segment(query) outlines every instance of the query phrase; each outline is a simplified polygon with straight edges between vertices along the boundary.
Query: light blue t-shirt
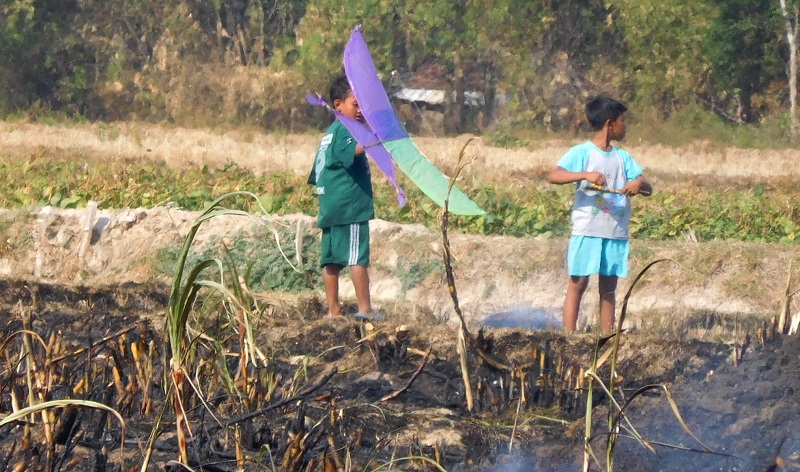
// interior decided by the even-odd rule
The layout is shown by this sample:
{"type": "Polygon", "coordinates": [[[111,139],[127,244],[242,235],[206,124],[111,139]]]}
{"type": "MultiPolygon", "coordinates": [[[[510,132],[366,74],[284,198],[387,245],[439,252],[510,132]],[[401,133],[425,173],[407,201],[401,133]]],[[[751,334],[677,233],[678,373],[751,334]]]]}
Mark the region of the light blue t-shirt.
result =
{"type": "MultiPolygon", "coordinates": [[[[588,181],[583,180],[576,183],[576,193],[572,211],[573,236],[589,236],[613,239],[627,240],[631,209],[629,196],[592,190],[588,181]]],[[[602,150],[589,141],[573,147],[563,156],[557,165],[571,172],[602,172],[606,179],[606,187],[610,189],[621,189],[627,181],[638,178],[642,173],[642,168],[627,151],[614,147],[608,152],[602,150]]]]}

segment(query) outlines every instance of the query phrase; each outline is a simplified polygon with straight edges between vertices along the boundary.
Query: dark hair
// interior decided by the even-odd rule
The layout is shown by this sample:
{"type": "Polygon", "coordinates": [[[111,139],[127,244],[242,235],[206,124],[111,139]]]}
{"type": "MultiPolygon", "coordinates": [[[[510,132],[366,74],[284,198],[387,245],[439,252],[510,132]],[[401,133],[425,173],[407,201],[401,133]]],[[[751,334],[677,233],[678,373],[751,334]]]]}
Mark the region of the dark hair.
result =
{"type": "Polygon", "coordinates": [[[351,90],[351,88],[346,76],[342,76],[333,81],[330,88],[330,94],[331,106],[335,100],[342,100],[346,98],[351,90]]]}
{"type": "Polygon", "coordinates": [[[594,131],[601,130],[608,120],[614,121],[628,109],[625,105],[605,94],[601,94],[586,104],[586,116],[594,131]]]}

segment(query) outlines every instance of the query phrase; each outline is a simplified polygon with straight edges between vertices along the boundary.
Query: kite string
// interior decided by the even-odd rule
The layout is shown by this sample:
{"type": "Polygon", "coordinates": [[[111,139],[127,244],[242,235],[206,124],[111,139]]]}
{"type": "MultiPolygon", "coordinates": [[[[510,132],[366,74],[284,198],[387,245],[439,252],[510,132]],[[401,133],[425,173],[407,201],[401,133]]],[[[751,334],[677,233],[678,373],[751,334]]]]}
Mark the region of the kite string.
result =
{"type": "MultiPolygon", "coordinates": [[[[417,105],[417,101],[410,101],[424,125],[426,126],[433,138],[438,139],[439,137],[423,114],[421,108],[417,105]]],[[[407,88],[400,76],[400,74],[397,70],[393,70],[391,74],[392,78],[391,81],[397,83],[403,89],[407,88]]],[[[475,140],[482,142],[479,138],[471,138],[464,146],[459,161],[461,161],[463,157],[463,153],[467,146],[475,140]]],[[[462,168],[474,162],[478,157],[478,155],[473,155],[469,161],[465,163],[460,163],[460,167],[462,168]]],[[[394,105],[390,99],[390,105],[392,106],[395,116],[399,116],[394,105]]]]}
{"type": "MultiPolygon", "coordinates": [[[[422,122],[434,138],[440,138],[435,132],[430,124],[426,119],[416,101],[410,99],[410,102],[415,109],[422,122]]],[[[396,70],[392,70],[392,81],[396,80],[396,81],[403,90],[407,88],[400,77],[400,73],[396,70]]],[[[397,110],[395,109],[395,113],[397,116],[397,110]]],[[[392,105],[393,109],[394,107],[393,103],[392,105]]]]}

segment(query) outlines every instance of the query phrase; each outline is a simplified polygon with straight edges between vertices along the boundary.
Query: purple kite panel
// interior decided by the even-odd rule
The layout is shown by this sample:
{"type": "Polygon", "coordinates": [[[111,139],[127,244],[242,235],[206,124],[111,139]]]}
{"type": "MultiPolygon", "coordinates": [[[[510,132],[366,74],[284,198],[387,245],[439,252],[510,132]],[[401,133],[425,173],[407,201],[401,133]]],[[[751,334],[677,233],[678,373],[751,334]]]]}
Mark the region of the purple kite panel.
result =
{"type": "Polygon", "coordinates": [[[378,75],[359,25],[353,31],[344,51],[344,64],[345,72],[366,121],[381,141],[391,141],[408,137],[393,109],[380,79],[378,75]]]}
{"type": "Polygon", "coordinates": [[[322,106],[331,110],[334,114],[350,132],[356,140],[366,151],[397,191],[397,196],[400,206],[404,206],[406,202],[406,198],[402,188],[397,184],[394,168],[394,164],[391,155],[381,143],[378,137],[368,128],[361,123],[340,113],[329,106],[321,96],[313,94],[309,94],[305,97],[309,103],[315,106],[322,106]]]}
{"type": "Polygon", "coordinates": [[[394,171],[394,164],[391,155],[381,143],[376,135],[368,128],[358,121],[337,112],[335,112],[336,116],[365,150],[396,189],[398,201],[401,206],[405,206],[406,198],[403,191],[397,183],[394,171]]]}

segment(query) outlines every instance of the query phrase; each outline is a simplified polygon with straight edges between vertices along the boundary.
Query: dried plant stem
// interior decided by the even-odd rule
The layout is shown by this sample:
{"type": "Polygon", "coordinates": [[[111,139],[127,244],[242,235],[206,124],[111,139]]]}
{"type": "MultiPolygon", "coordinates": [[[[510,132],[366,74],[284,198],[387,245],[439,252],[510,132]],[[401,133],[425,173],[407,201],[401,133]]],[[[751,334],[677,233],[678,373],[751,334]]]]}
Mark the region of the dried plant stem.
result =
{"type": "Polygon", "coordinates": [[[783,334],[787,334],[789,330],[790,325],[789,321],[790,317],[791,301],[794,295],[800,292],[800,289],[792,291],[793,267],[793,261],[790,262],[783,302],[778,325],[778,331],[783,334]]]}
{"type": "Polygon", "coordinates": [[[88,347],[79,349],[73,352],[60,355],[52,359],[50,363],[55,363],[70,357],[74,357],[82,354],[88,351],[90,352],[97,347],[105,345],[110,340],[121,336],[135,329],[135,327],[129,327],[121,330],[111,335],[110,335],[91,343],[88,347]]]}
{"type": "MultiPolygon", "coordinates": [[[[505,362],[484,351],[473,335],[469,331],[459,304],[455,282],[454,272],[452,266],[452,257],[447,230],[449,218],[448,206],[449,202],[449,196],[454,185],[455,181],[463,167],[462,162],[465,155],[466,148],[470,145],[475,138],[470,138],[461,148],[455,172],[450,179],[447,195],[444,202],[444,208],[442,212],[442,220],[443,256],[447,283],[456,314],[459,318],[464,337],[485,363],[498,370],[512,373],[513,367],[505,362]]],[[[525,368],[531,366],[535,362],[531,362],[518,367],[525,368]]]]}
{"type": "Polygon", "coordinates": [[[473,411],[474,404],[470,379],[469,374],[468,362],[465,337],[465,326],[459,325],[457,339],[456,343],[462,375],[463,382],[465,387],[465,392],[468,411],[473,411]]]}
{"type": "Polygon", "coordinates": [[[321,377],[321,379],[316,383],[304,389],[296,395],[281,400],[269,405],[265,408],[242,415],[237,418],[233,418],[224,423],[224,426],[229,426],[262,415],[267,412],[284,405],[305,398],[326,384],[332,377],[338,373],[338,368],[335,367],[321,377]]]}
{"type": "Polygon", "coordinates": [[[183,404],[182,395],[184,387],[183,381],[185,376],[182,367],[178,366],[173,366],[172,374],[173,386],[173,408],[176,420],[176,430],[178,443],[179,459],[182,464],[188,464],[188,457],[186,435],[188,428],[188,422],[183,404]]]}
{"type": "Polygon", "coordinates": [[[512,431],[509,443],[509,452],[512,452],[515,435],[517,429],[518,421],[522,403],[523,403],[523,395],[520,395],[517,406],[512,431]]]}
{"type": "Polygon", "coordinates": [[[582,469],[583,472],[589,472],[590,468],[590,459],[597,461],[591,446],[592,430],[593,404],[593,395],[594,385],[598,364],[598,353],[601,348],[611,337],[603,337],[598,340],[595,346],[592,363],[589,369],[585,373],[587,393],[586,411],[584,419],[585,421],[584,446],[584,459],[582,469]]]}
{"type": "MultiPolygon", "coordinates": [[[[160,434],[161,426],[164,415],[170,403],[169,401],[162,402],[161,410],[157,417],[145,448],[145,455],[139,472],[146,472],[148,468],[154,449],[156,440],[160,434]]],[[[169,398],[172,386],[171,383],[166,393],[167,397],[169,398]]]]}
{"type": "Polygon", "coordinates": [[[402,388],[383,397],[378,402],[384,402],[393,399],[397,397],[409,389],[410,387],[423,370],[427,363],[430,357],[433,348],[429,348],[420,366],[414,373],[406,384],[402,388]]]}
{"type": "MultiPolygon", "coordinates": [[[[617,324],[616,333],[613,335],[614,339],[610,366],[611,370],[609,378],[608,390],[612,400],[617,374],[617,364],[619,353],[619,348],[625,320],[627,313],[629,300],[635,287],[648,270],[658,263],[665,262],[671,262],[678,263],[671,259],[664,258],[655,260],[646,265],[638,274],[629,287],[625,295],[617,324]]],[[[613,463],[615,444],[618,431],[618,426],[614,419],[615,413],[613,409],[609,408],[608,420],[609,434],[606,449],[606,467],[609,471],[613,470],[613,463]]]]}

